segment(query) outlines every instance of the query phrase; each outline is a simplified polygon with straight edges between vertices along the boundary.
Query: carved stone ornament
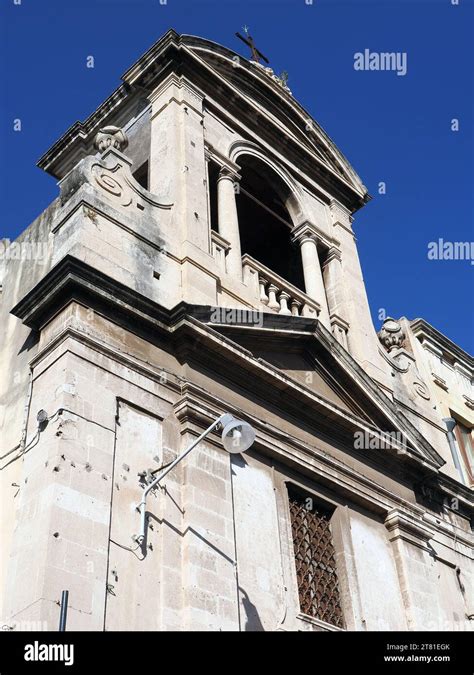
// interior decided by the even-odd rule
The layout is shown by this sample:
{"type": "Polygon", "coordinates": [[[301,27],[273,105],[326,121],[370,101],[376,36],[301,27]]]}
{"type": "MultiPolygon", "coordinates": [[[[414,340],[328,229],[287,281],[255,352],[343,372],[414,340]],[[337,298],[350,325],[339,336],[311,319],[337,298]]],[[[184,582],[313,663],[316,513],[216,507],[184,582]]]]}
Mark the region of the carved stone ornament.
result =
{"type": "Polygon", "coordinates": [[[120,176],[124,178],[121,165],[117,165],[114,169],[109,169],[98,164],[95,164],[92,168],[92,173],[98,186],[112,197],[117,198],[122,206],[126,207],[131,205],[133,201],[132,192],[125,182],[126,181],[119,181],[116,176],[120,176]]]}
{"type": "Polygon", "coordinates": [[[400,323],[394,319],[389,317],[383,322],[382,327],[378,334],[379,339],[383,346],[390,352],[395,349],[402,348],[406,337],[406,335],[400,323]]]}
{"type": "Polygon", "coordinates": [[[272,68],[265,66],[258,62],[251,62],[262,70],[274,81],[281,86],[284,90],[290,94],[292,93],[288,86],[288,73],[285,71],[279,76],[274,72],[272,68]]]}
{"type": "Polygon", "coordinates": [[[414,381],[413,383],[413,387],[416,393],[422,398],[428,401],[431,399],[430,394],[428,389],[425,383],[420,381],[414,381]]]}
{"type": "Polygon", "coordinates": [[[94,142],[94,146],[101,154],[110,147],[112,147],[122,152],[128,147],[128,138],[121,128],[113,126],[107,126],[101,129],[100,129],[95,138],[94,142]]]}

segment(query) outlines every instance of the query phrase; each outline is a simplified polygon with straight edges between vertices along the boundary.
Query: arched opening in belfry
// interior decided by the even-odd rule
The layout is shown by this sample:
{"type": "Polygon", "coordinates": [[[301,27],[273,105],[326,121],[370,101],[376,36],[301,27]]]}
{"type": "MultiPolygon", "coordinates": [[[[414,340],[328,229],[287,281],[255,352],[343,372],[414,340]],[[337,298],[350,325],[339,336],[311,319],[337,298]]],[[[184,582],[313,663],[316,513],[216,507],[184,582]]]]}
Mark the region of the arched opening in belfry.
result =
{"type": "Polygon", "coordinates": [[[237,161],[241,176],[240,187],[236,196],[242,254],[247,254],[301,290],[305,289],[300,250],[291,241],[291,231],[294,226],[288,208],[289,202],[295,198],[287,184],[264,162],[250,155],[240,155],[237,161]]]}

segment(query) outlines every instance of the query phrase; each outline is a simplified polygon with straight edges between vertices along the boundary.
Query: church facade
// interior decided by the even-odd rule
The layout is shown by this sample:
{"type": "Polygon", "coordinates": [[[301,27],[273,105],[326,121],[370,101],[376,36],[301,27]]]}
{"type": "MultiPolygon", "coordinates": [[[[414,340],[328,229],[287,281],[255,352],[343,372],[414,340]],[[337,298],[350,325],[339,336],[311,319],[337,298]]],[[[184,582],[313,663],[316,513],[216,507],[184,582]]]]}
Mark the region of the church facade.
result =
{"type": "Polygon", "coordinates": [[[17,631],[35,622],[51,631],[57,628],[62,590],[69,590],[68,630],[136,630],[282,631],[472,630],[474,619],[472,551],[472,429],[474,425],[473,359],[423,320],[386,319],[378,334],[373,327],[353,229],[354,214],[370,199],[365,186],[335,144],[292,96],[284,77],[211,41],[169,31],[123,75],[120,87],[84,122],[74,124],[40,160],[39,166],[60,181],[58,197],[2,255],[1,269],[1,535],[0,618],[6,627],[17,631]],[[139,505],[143,489],[225,412],[252,425],[257,438],[246,454],[227,454],[218,433],[209,434],[147,497],[145,538],[141,541],[139,505]],[[455,419],[452,433],[444,420],[455,419]]]}

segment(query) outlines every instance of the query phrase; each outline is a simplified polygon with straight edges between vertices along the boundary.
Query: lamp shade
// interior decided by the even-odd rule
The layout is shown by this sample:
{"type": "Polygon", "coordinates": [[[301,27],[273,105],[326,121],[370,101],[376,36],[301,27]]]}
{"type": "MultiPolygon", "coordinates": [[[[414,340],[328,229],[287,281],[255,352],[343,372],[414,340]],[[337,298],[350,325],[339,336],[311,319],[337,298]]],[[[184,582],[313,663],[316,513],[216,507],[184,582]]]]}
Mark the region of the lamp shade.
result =
{"type": "Polygon", "coordinates": [[[224,426],[222,433],[222,439],[224,447],[228,452],[233,454],[242,453],[249,449],[255,440],[255,432],[251,425],[245,422],[234,419],[224,426]]]}
{"type": "Polygon", "coordinates": [[[443,418],[443,420],[442,420],[445,424],[447,428],[448,432],[452,432],[456,426],[456,421],[453,417],[449,417],[447,418],[443,418]]]}

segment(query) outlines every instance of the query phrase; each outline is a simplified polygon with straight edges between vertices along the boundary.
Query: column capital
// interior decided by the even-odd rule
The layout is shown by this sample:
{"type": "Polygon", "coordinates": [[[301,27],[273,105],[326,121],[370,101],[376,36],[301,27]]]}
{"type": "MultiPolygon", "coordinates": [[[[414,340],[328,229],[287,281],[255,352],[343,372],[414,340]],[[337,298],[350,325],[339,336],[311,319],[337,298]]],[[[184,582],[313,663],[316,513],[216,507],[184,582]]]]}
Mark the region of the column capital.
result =
{"type": "Polygon", "coordinates": [[[297,243],[301,245],[306,241],[310,240],[317,244],[321,239],[317,229],[313,224],[308,221],[305,221],[299,225],[294,228],[291,233],[292,241],[297,243]]]}
{"type": "Polygon", "coordinates": [[[342,258],[341,251],[336,247],[334,246],[329,249],[325,258],[324,265],[322,266],[325,266],[335,260],[341,262],[342,258]]]}
{"type": "Polygon", "coordinates": [[[336,312],[331,312],[330,314],[330,318],[331,326],[336,326],[347,332],[349,329],[349,323],[345,320],[336,312]]]}
{"type": "Polygon", "coordinates": [[[236,171],[230,167],[225,165],[220,168],[218,179],[218,182],[222,180],[229,180],[235,183],[239,183],[241,179],[241,175],[236,171]]]}

